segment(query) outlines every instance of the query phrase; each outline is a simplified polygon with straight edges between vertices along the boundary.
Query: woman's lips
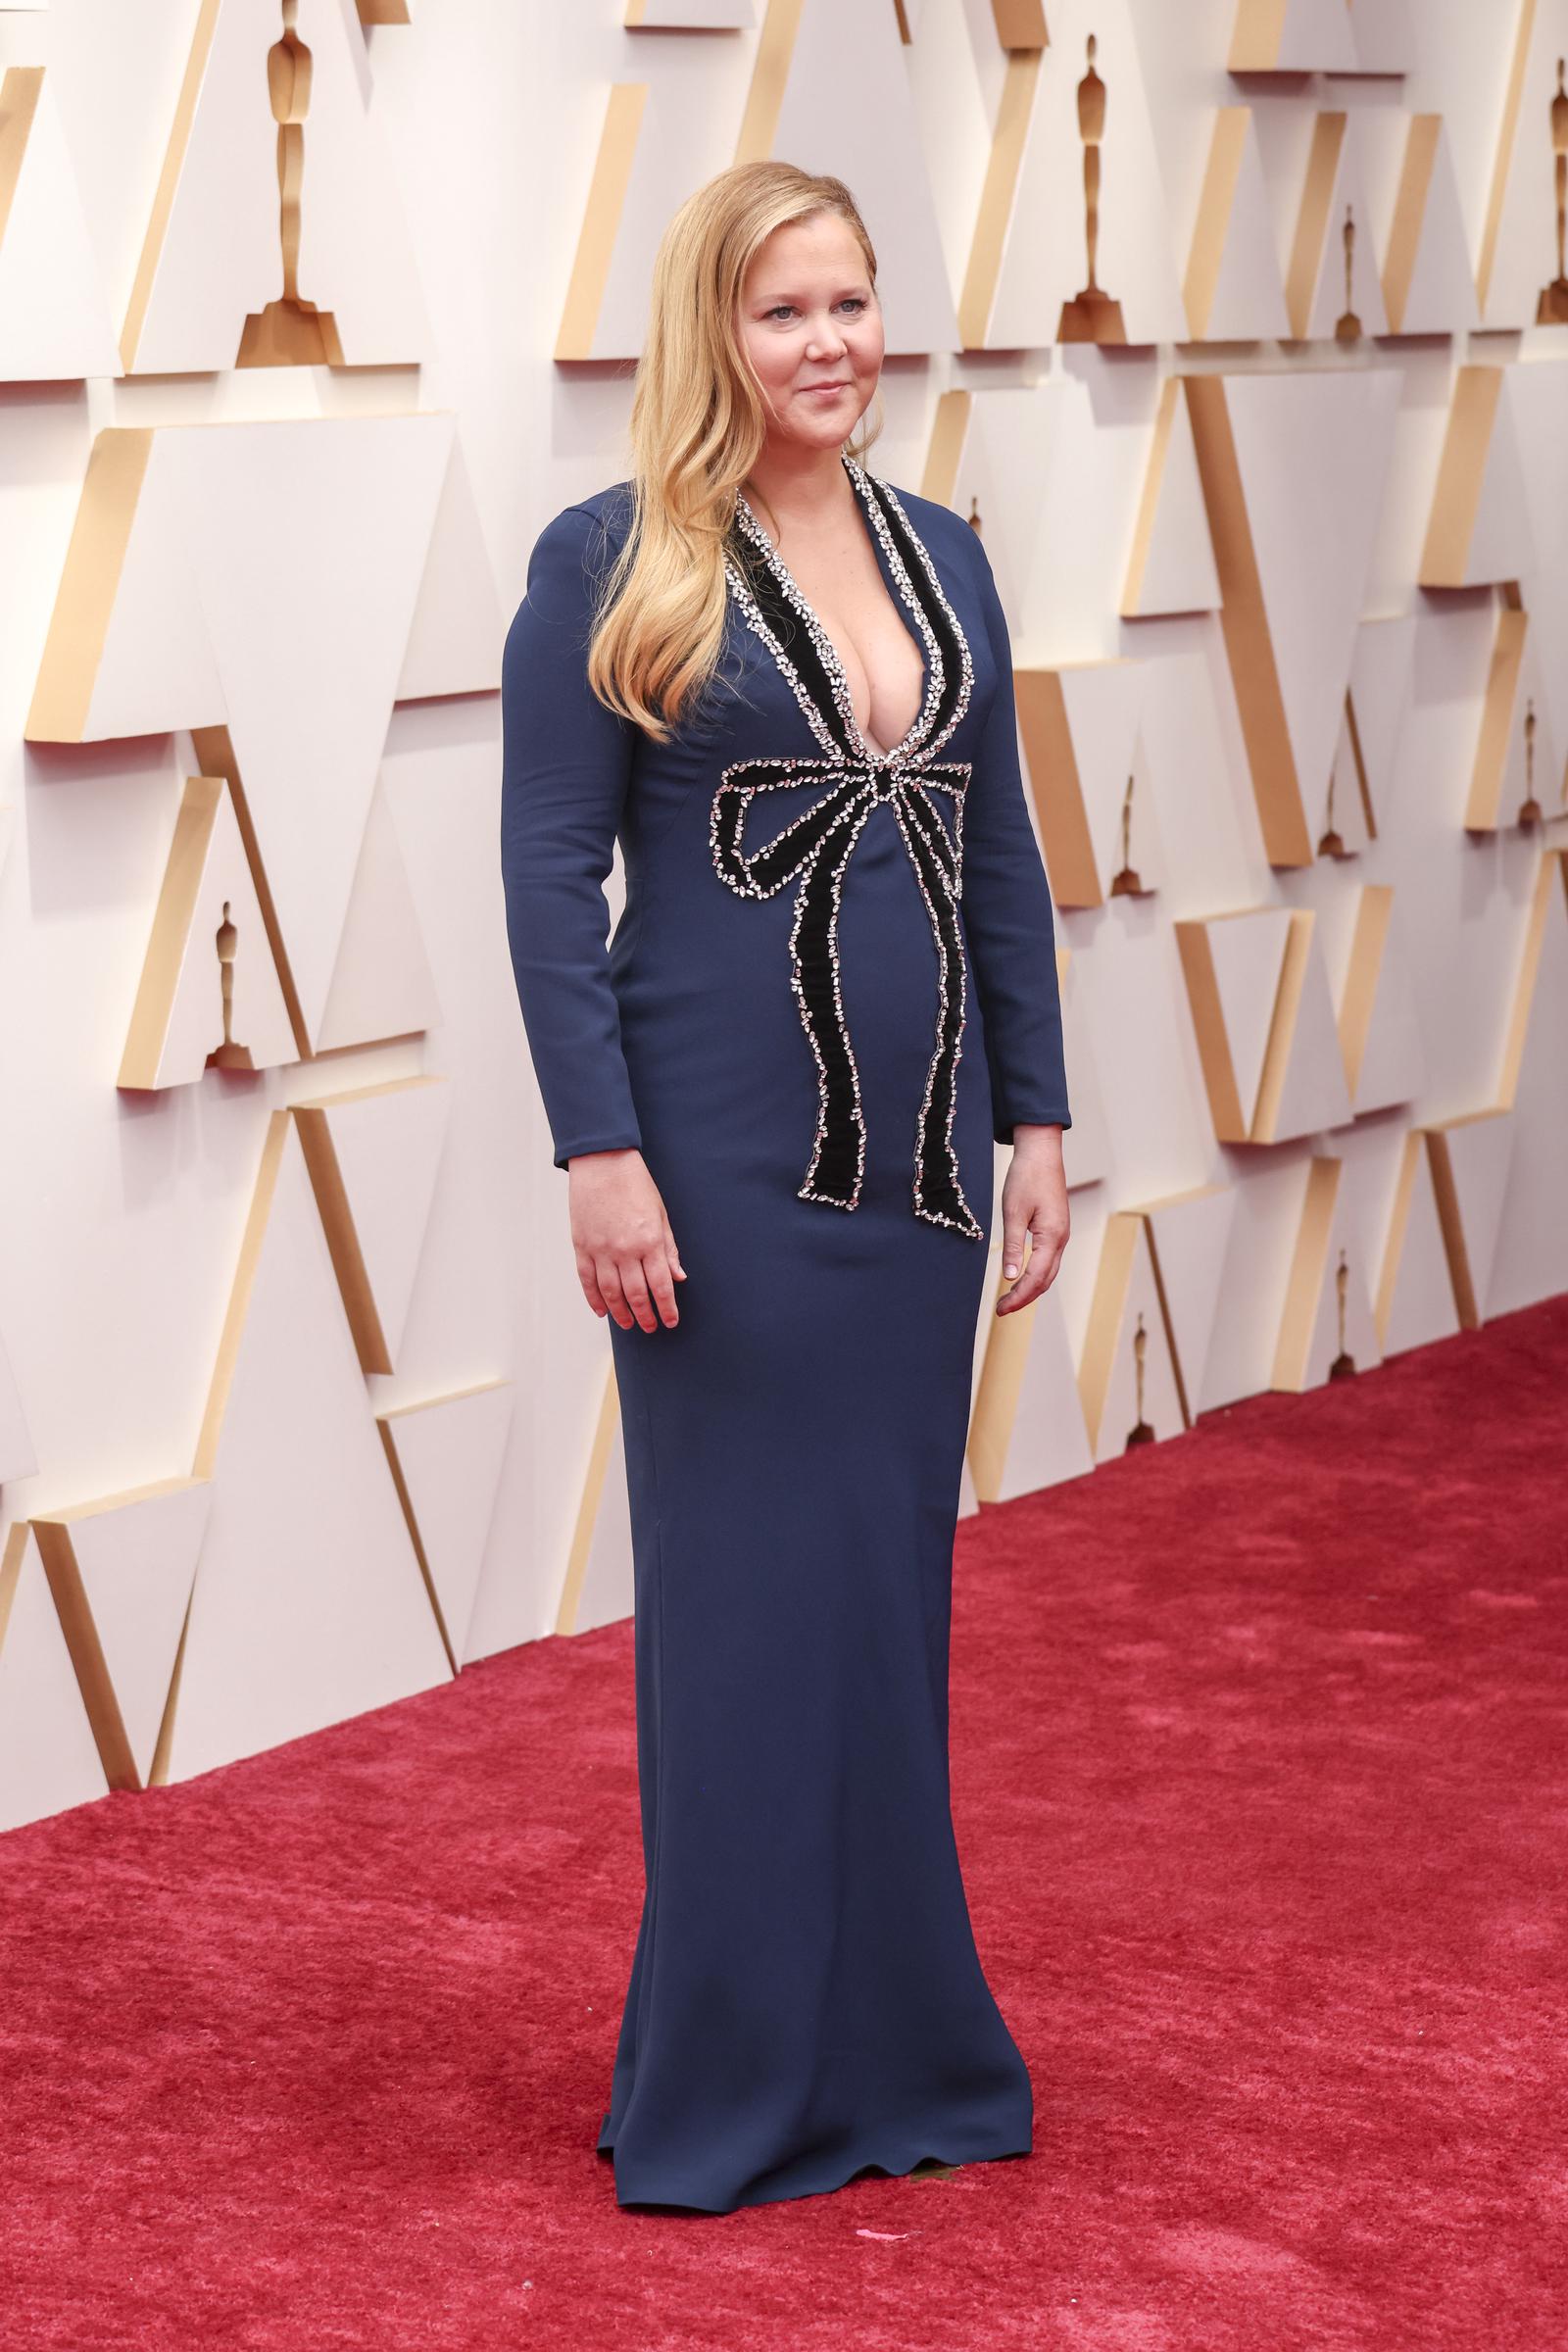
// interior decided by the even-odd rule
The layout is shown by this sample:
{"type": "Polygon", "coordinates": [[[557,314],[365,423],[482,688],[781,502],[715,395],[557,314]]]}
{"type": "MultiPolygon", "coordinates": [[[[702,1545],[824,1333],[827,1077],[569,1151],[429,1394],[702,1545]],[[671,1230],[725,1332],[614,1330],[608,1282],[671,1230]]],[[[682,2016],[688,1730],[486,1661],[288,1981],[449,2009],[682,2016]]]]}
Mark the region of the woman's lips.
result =
{"type": "Polygon", "coordinates": [[[814,385],[802,388],[805,396],[823,400],[836,397],[850,388],[846,381],[827,385],[814,385]]]}

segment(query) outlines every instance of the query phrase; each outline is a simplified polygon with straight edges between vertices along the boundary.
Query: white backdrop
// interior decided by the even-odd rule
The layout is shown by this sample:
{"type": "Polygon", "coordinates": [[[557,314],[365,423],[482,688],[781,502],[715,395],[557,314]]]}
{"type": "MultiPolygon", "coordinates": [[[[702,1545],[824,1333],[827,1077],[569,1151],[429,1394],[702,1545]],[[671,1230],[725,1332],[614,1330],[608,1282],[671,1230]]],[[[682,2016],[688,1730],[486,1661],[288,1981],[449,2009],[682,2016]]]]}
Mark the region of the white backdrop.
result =
{"type": "Polygon", "coordinates": [[[1068,1037],[1074,1236],[1054,1292],[977,1348],[968,1508],[1086,1469],[1126,1443],[1143,1315],[1147,1417],[1170,1440],[1198,1410],[1328,1376],[1345,1256],[1347,1344],[1359,1365],[1568,1287],[1568,903],[1560,852],[1568,709],[1568,326],[1533,322],[1555,263],[1549,62],[1568,48],[1568,2],[1106,0],[1004,8],[981,0],[647,2],[470,0],[298,9],[312,59],[298,276],[343,365],[239,366],[247,326],[281,291],[269,49],[282,28],[276,0],[59,0],[0,16],[0,1825],[220,1763],[444,1679],[498,1647],[625,1613],[631,1592],[607,1333],[583,1305],[507,960],[498,866],[499,651],[537,530],[562,506],[616,478],[653,247],[675,203],[741,154],[773,152],[850,181],[878,247],[890,354],[876,472],[977,516],[1008,604],[1026,754],[1058,912],[1068,1037]],[[1099,278],[1123,307],[1126,348],[1054,342],[1085,264],[1076,93],[1092,29],[1107,96],[1099,278]],[[215,932],[225,898],[239,928],[235,1011],[255,1071],[201,1068],[219,1035],[215,932]],[[1129,773],[1146,899],[1110,896],[1129,773]],[[1348,204],[1359,339],[1336,341],[1348,204]],[[1543,825],[1519,827],[1527,707],[1543,825]],[[1317,856],[1331,783],[1348,858],[1317,856]]]}

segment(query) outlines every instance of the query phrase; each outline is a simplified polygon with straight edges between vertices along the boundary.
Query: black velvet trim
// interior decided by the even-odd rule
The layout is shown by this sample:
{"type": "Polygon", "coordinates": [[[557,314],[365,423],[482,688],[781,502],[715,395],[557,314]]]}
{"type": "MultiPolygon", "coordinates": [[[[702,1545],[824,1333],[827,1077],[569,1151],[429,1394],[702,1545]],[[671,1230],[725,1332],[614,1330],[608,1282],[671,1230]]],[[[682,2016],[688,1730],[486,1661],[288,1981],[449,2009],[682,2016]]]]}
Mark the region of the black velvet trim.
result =
{"type": "Polygon", "coordinates": [[[733,548],[742,563],[749,585],[770,632],[798,673],[824,725],[847,758],[858,754],[835,698],[829,674],[806,621],[785,594],[772,567],[743,532],[732,533],[733,548]]]}
{"type": "MultiPolygon", "coordinates": [[[[799,757],[744,760],[725,770],[710,813],[712,853],[720,876],[742,897],[770,897],[788,882],[798,882],[792,940],[795,994],[818,1069],[818,1129],[800,1196],[854,1209],[864,1172],[865,1129],[853,1049],[839,998],[837,926],[840,889],[866,812],[862,797],[886,765],[867,766],[836,700],[830,673],[806,618],[789,600],[762,550],[737,529],[728,547],[779,650],[787,658],[826,732],[850,766],[799,757]],[[822,797],[754,853],[741,848],[748,813],[758,794],[819,783],[822,797]]],[[[939,963],[941,1005],[925,1100],[918,1113],[912,1198],[916,1214],[981,1240],[985,1231],[963,1196],[951,1136],[967,983],[965,949],[956,902],[959,879],[961,806],[956,785],[953,835],[921,774],[921,745],[939,738],[960,705],[968,651],[928,572],[922,546],[867,474],[865,478],[941,657],[942,683],[936,707],[904,762],[896,799],[908,856],[926,903],[939,963]]]]}
{"type": "Polygon", "coordinates": [[[863,767],[842,772],[822,761],[759,760],[726,770],[712,811],[711,834],[715,861],[722,878],[742,895],[767,898],[799,876],[792,951],[802,1018],[818,1069],[819,1118],[813,1157],[801,1188],[802,1197],[854,1207],[862,1169],[864,1133],[853,1049],[837,996],[837,903],[844,870],[858,835],[858,801],[866,783],[863,767]],[[743,852],[741,841],[752,795],[815,782],[825,785],[821,799],[752,855],[743,852]]]}
{"type": "Polygon", "coordinates": [[[908,805],[909,839],[935,923],[943,996],[929,1095],[915,1146],[915,1203],[920,1212],[951,1220],[976,1239],[984,1233],[961,1194],[950,1134],[961,1036],[965,1021],[966,960],[956,906],[950,891],[956,864],[952,845],[934,809],[916,793],[908,805]]]}
{"type": "Polygon", "coordinates": [[[942,602],[934,592],[921,549],[882,492],[874,476],[866,474],[866,481],[900,553],[918,603],[941,648],[944,676],[937,710],[923,741],[939,735],[956,710],[962,687],[963,649],[942,602]]]}

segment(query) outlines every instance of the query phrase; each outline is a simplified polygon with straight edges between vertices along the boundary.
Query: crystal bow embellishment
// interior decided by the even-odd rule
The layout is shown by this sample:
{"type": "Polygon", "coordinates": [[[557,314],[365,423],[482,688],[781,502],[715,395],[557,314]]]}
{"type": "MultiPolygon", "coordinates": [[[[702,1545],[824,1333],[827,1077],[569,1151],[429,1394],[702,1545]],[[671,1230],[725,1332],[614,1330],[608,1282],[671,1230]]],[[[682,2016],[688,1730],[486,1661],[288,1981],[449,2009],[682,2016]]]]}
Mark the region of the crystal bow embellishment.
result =
{"type": "Polygon", "coordinates": [[[890,805],[927,909],[938,958],[939,1002],[935,1043],[916,1125],[912,1201],[916,1216],[983,1240],[984,1232],[961,1189],[952,1136],[956,1072],[965,1018],[966,965],[957,904],[961,891],[963,800],[970,773],[968,762],[831,760],[792,758],[747,760],[725,769],[711,805],[710,830],[713,860],[720,877],[742,898],[768,899],[793,880],[798,882],[791,937],[792,986],[817,1067],[820,1105],[813,1147],[799,1197],[854,1210],[858,1201],[864,1170],[866,1136],[856,1058],[844,1011],[839,979],[838,919],[843,881],[861,829],[876,807],[890,805]],[[819,782],[821,794],[771,840],[749,855],[742,845],[748,815],[758,795],[819,782]],[[932,796],[940,792],[952,798],[955,825],[951,838],[932,796]]]}

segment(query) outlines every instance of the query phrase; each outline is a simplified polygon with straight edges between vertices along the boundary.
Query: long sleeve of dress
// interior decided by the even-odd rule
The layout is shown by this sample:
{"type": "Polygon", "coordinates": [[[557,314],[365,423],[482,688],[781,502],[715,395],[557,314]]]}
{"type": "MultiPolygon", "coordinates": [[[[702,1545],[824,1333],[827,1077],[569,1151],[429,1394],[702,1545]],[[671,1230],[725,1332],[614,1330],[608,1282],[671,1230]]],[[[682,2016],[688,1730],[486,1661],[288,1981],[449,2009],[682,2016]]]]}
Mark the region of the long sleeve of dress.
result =
{"type": "Polygon", "coordinates": [[[627,789],[637,731],[603,705],[588,687],[585,664],[596,589],[595,563],[603,564],[601,525],[588,510],[572,506],[546,526],[531,553],[525,596],[509,628],[502,665],[503,764],[501,845],[509,943],[525,1031],[554,1144],[554,1165],[564,1169],[573,1154],[641,1145],[607,950],[609,910],[604,892],[627,789]]]}
{"type": "Polygon", "coordinates": [[[1015,1122],[1071,1125],[1064,1066],[1061,1011],[1049,883],[1029,814],[1020,768],[1010,640],[989,560],[976,534],[977,584],[998,677],[997,691],[974,762],[964,808],[961,904],[974,982],[980,1003],[992,1090],[995,1139],[1008,1145],[1015,1122]]]}

